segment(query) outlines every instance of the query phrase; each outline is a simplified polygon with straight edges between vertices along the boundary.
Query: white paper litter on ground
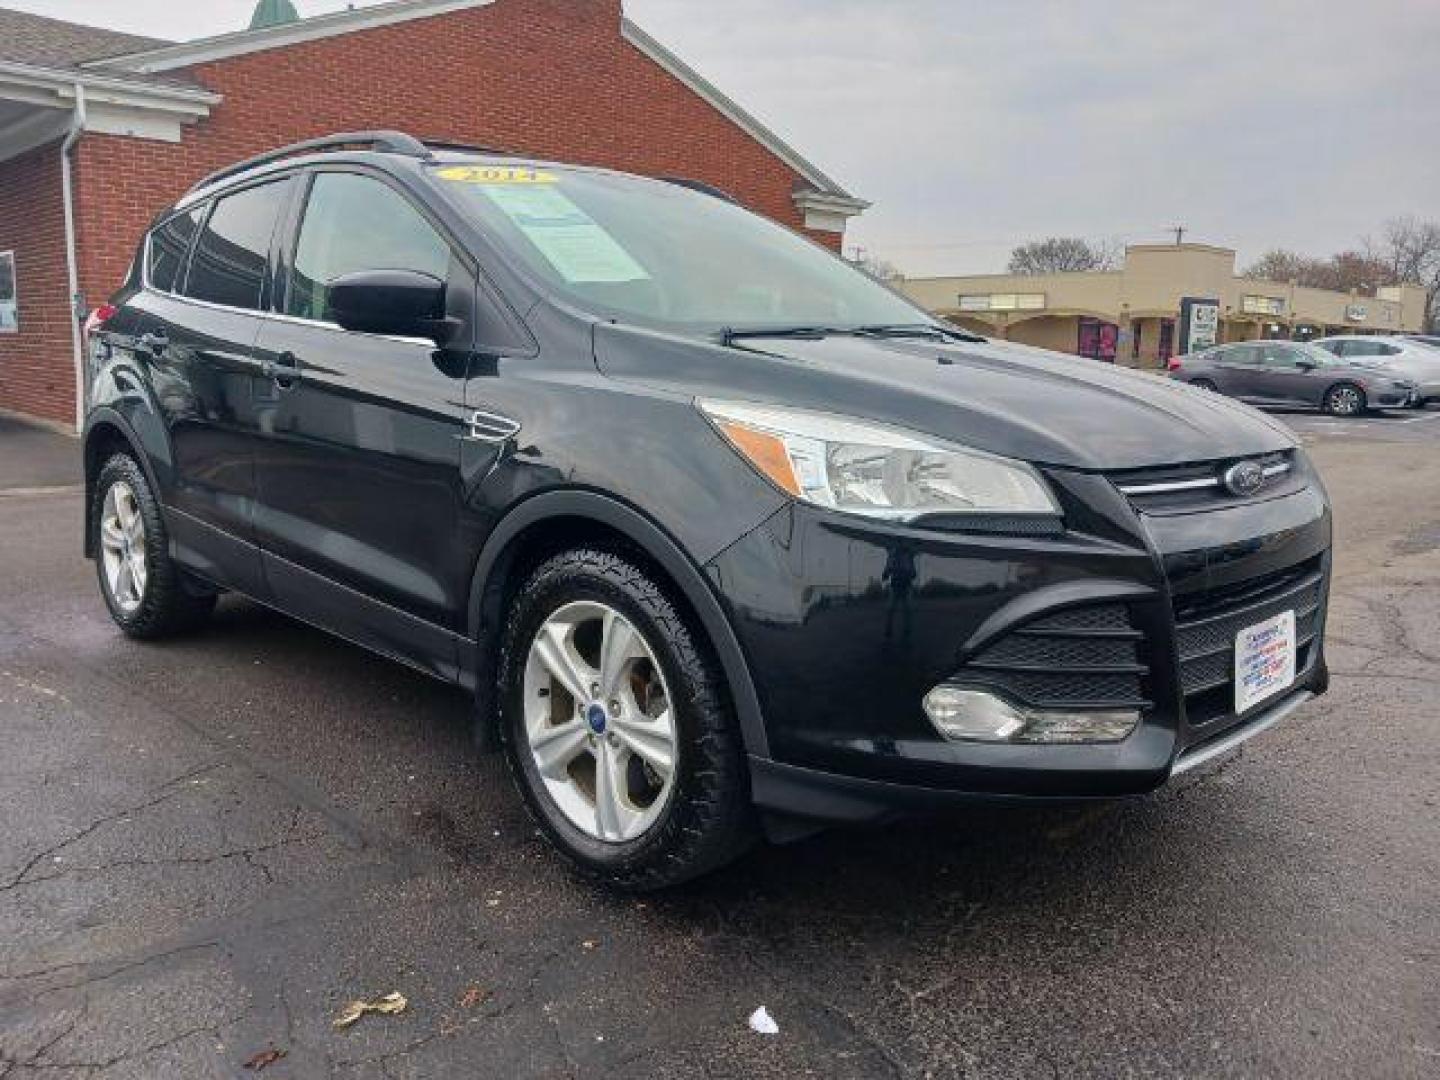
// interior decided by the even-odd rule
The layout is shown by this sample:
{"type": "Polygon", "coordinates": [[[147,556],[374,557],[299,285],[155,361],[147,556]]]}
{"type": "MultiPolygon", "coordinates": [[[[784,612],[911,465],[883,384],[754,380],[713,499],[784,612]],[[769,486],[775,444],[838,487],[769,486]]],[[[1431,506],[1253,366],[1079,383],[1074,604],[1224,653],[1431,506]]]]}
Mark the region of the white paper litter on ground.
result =
{"type": "Polygon", "coordinates": [[[779,1033],[778,1025],[765,1007],[761,1006],[750,1015],[748,1022],[750,1028],[757,1033],[765,1035],[775,1035],[779,1033]]]}

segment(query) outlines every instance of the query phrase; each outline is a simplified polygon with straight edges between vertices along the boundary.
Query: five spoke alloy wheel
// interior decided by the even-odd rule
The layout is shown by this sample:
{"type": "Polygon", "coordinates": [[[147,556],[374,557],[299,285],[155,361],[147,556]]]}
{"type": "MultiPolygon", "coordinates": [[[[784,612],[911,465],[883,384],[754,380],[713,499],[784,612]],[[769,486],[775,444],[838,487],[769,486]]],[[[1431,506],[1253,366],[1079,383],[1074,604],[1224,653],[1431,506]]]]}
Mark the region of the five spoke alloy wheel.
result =
{"type": "Polygon", "coordinates": [[[125,480],[116,480],[105,492],[100,517],[100,553],[106,586],[113,601],[123,614],[130,615],[139,609],[144,600],[148,581],[147,550],[145,523],[134,491],[125,480]]]}
{"type": "Polygon", "coordinates": [[[584,834],[606,843],[626,843],[644,835],[662,817],[675,786],[678,738],[671,696],[656,656],[637,627],[617,610],[600,601],[582,600],[563,604],[541,623],[528,650],[523,677],[523,722],[528,749],[548,795],[567,820],[584,834]]]}

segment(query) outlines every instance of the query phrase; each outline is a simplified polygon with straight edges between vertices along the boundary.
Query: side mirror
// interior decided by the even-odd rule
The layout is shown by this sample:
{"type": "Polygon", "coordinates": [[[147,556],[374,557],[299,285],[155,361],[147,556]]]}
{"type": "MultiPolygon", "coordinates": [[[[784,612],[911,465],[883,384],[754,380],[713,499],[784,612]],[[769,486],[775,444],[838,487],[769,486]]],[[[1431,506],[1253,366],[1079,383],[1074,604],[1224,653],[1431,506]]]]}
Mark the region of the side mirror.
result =
{"type": "Polygon", "coordinates": [[[358,271],[335,278],[327,284],[329,310],[336,322],[345,330],[384,335],[427,338],[443,346],[453,337],[458,327],[457,321],[446,317],[446,284],[434,276],[416,271],[387,269],[358,271]]]}

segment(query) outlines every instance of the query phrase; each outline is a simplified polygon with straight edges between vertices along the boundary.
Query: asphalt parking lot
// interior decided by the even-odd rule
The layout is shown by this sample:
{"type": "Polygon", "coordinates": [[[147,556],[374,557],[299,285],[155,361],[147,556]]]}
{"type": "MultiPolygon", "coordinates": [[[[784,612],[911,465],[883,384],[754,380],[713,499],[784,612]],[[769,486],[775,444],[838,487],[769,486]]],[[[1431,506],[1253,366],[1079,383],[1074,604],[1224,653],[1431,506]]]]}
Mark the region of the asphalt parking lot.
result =
{"type": "Polygon", "coordinates": [[[265,1077],[599,1076],[1056,1077],[1121,1075],[1423,1077],[1440,1071],[1440,411],[1343,421],[1288,415],[1318,461],[1336,505],[1338,544],[1331,631],[1332,693],[1221,764],[1145,799],[1084,810],[977,811],[959,819],[826,834],[787,848],[762,848],[722,873],[672,893],[639,899],[611,896],[575,882],[536,838],[498,760],[471,749],[465,700],[442,686],[244,601],[227,598],[203,635],[163,645],[132,644],[112,628],[81,555],[72,441],[0,425],[0,1077],[244,1076],[256,1054],[282,1050],[265,1077]],[[330,1023],[347,1000],[395,991],[409,999],[403,1014],[367,1016],[343,1032],[330,1023]],[[780,1025],[776,1037],[751,1033],[745,1018],[764,1004],[780,1025]]]}

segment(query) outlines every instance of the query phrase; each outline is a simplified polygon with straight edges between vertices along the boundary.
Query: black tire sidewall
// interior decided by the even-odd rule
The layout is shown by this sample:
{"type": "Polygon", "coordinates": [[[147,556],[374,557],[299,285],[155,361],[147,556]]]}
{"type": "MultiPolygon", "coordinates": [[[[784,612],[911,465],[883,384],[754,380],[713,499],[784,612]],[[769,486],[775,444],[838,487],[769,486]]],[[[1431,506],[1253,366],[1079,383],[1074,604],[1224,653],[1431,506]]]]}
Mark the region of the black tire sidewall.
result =
{"type": "Polygon", "coordinates": [[[143,639],[161,636],[188,625],[207,614],[214,604],[214,596],[195,597],[186,593],[178,571],[169,557],[167,532],[161,508],[139,463],[127,453],[117,453],[107,460],[99,474],[95,485],[90,520],[98,583],[102,597],[115,623],[128,635],[143,639]],[[105,573],[101,531],[105,498],[110,489],[121,481],[131,489],[145,528],[145,554],[147,581],[141,604],[132,612],[124,612],[112,594],[105,573]]]}
{"type": "Polygon", "coordinates": [[[616,885],[645,888],[683,880],[723,860],[694,852],[696,837],[706,824],[697,808],[727,802],[722,818],[735,818],[741,798],[748,812],[748,785],[738,782],[743,758],[729,711],[717,693],[718,677],[715,665],[662,589],[630,561],[602,552],[578,551],[548,560],[517,594],[503,638],[498,675],[501,739],[515,784],[550,841],[584,871],[616,885]],[[676,722],[676,773],[666,806],[657,822],[635,840],[617,843],[601,841],[577,828],[551,799],[530,753],[524,719],[524,670],[531,643],[544,621],[565,604],[588,600],[615,608],[641,633],[660,667],[676,722]],[[695,863],[683,870],[676,858],[695,863]]]}
{"type": "Polygon", "coordinates": [[[1334,385],[1326,391],[1324,402],[1324,411],[1337,416],[1360,416],[1366,411],[1367,399],[1363,390],[1354,384],[1346,382],[1334,385]],[[1358,395],[1359,405],[1352,411],[1343,411],[1335,408],[1333,401],[1336,392],[1343,389],[1351,389],[1358,395]]]}

